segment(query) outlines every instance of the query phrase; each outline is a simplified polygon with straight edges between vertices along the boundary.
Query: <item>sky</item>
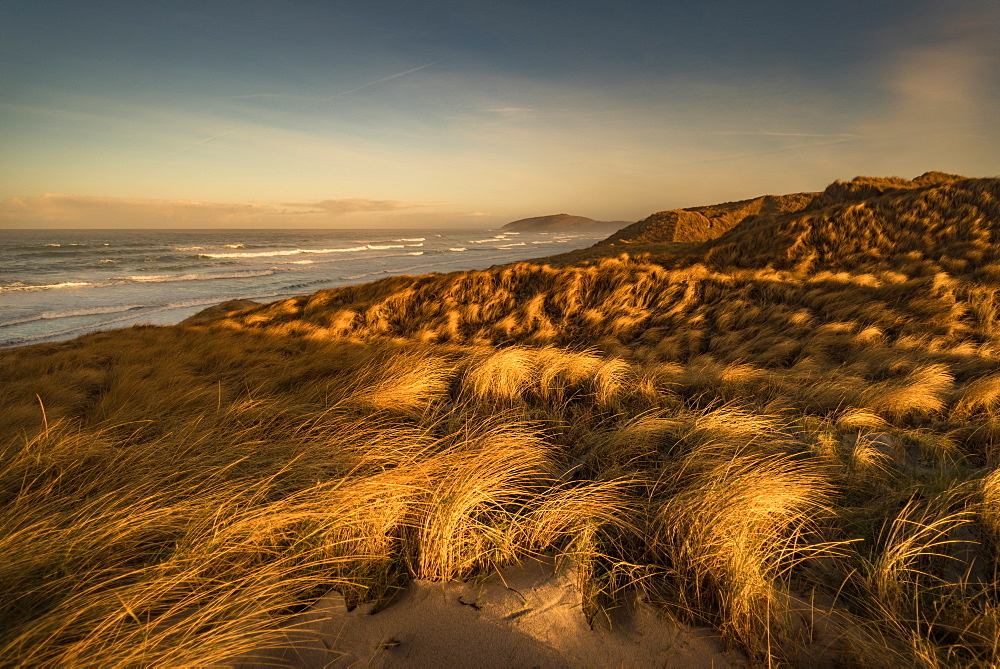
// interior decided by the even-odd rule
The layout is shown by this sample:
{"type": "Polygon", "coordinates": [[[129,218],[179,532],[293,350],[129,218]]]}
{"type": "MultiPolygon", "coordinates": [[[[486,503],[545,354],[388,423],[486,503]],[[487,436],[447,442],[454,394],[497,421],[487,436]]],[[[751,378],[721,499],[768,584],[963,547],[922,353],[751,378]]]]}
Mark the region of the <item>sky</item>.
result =
{"type": "Polygon", "coordinates": [[[564,212],[605,220],[638,220],[656,211],[789,192],[822,190],[831,181],[862,175],[913,177],[931,169],[982,177],[1000,174],[1000,0],[847,0],[828,2],[726,0],[465,2],[199,0],[190,2],[4,0],[0,5],[0,228],[344,228],[495,227],[517,218],[564,212]]]}

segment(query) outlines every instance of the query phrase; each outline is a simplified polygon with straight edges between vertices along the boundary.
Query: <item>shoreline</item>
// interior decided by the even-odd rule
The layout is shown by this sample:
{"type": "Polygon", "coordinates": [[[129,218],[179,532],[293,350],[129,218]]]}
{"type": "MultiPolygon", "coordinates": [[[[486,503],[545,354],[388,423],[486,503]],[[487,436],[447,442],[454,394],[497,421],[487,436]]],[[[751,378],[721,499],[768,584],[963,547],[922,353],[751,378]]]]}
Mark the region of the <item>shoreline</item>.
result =
{"type": "Polygon", "coordinates": [[[361,283],[387,276],[485,268],[499,261],[513,262],[536,254],[546,246],[565,247],[593,241],[585,232],[578,238],[569,233],[525,235],[495,231],[459,230],[403,235],[398,231],[332,231],[340,237],[326,238],[327,231],[255,231],[224,231],[218,239],[211,233],[156,231],[156,237],[126,237],[112,231],[110,237],[95,236],[89,231],[58,231],[55,238],[43,232],[34,233],[32,245],[0,250],[0,259],[10,254],[11,282],[32,267],[39,252],[61,273],[41,280],[45,290],[28,286],[2,289],[5,305],[0,320],[0,348],[40,342],[64,340],[91,331],[143,323],[173,324],[207,307],[232,299],[276,300],[325,288],[361,283]],[[65,245],[67,233],[87,244],[65,245]],[[63,244],[47,241],[58,238],[63,244]]]}

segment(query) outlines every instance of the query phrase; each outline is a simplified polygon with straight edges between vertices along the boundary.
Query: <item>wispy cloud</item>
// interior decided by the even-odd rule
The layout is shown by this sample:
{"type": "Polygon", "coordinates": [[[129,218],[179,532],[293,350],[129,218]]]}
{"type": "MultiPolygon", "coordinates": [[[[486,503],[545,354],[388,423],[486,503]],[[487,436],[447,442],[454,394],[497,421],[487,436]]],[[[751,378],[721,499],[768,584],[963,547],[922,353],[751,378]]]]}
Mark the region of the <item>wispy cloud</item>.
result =
{"type": "MultiPolygon", "coordinates": [[[[10,146],[20,139],[14,129],[26,125],[31,132],[50,131],[30,144],[23,143],[23,152],[37,155],[39,146],[49,143],[63,155],[64,147],[50,138],[54,130],[71,127],[81,138],[79,144],[86,145],[88,150],[100,150],[106,159],[124,152],[143,153],[148,161],[146,172],[156,172],[156,167],[164,165],[164,154],[175,157],[197,145],[204,144],[240,131],[239,147],[267,153],[273,166],[273,156],[295,154],[301,158],[320,156],[341,160],[356,165],[371,156],[358,141],[345,141],[343,137],[334,138],[307,125],[290,126],[267,121],[235,123],[231,117],[222,112],[183,104],[156,104],[146,101],[124,100],[91,93],[72,93],[45,89],[43,98],[32,105],[0,102],[0,126],[6,122],[8,152],[3,158],[10,162],[14,153],[10,146]],[[185,146],[184,151],[176,151],[176,146],[185,146]],[[215,133],[206,139],[205,133],[215,133]]],[[[186,159],[182,165],[189,170],[198,165],[186,159]]],[[[59,165],[62,171],[70,170],[71,165],[59,165]]],[[[103,160],[104,165],[114,165],[113,160],[103,160]]],[[[235,163],[232,168],[239,170],[241,166],[235,163]]]]}
{"type": "Polygon", "coordinates": [[[535,108],[510,106],[511,107],[486,107],[481,109],[481,111],[504,115],[517,115],[535,111],[535,108]]]}
{"type": "Polygon", "coordinates": [[[829,141],[787,144],[782,146],[773,148],[720,155],[710,156],[668,164],[671,166],[701,164],[736,160],[751,157],[755,157],[809,149],[834,146],[862,139],[860,135],[849,134],[829,141]]]}
{"type": "MultiPolygon", "coordinates": [[[[254,98],[293,98],[308,102],[313,106],[332,101],[371,87],[403,77],[438,64],[446,59],[441,59],[365,83],[350,89],[323,96],[305,96],[293,94],[277,93],[264,93],[235,96],[230,99],[241,98],[247,99],[254,98]]],[[[252,126],[254,124],[240,124],[219,133],[195,142],[179,150],[175,155],[178,155],[225,137],[252,126]]]]}
{"type": "Polygon", "coordinates": [[[965,170],[968,165],[994,164],[1000,141],[995,119],[1000,117],[1000,52],[996,47],[996,30],[1000,25],[995,9],[956,12],[931,23],[926,18],[917,23],[924,35],[921,41],[899,39],[901,45],[886,62],[882,82],[886,96],[885,103],[856,129],[872,139],[871,150],[886,158],[880,161],[891,169],[893,164],[921,162],[928,169],[965,170]]]}
{"type": "Polygon", "coordinates": [[[324,200],[315,202],[297,203],[284,203],[288,207],[305,209],[307,213],[322,213],[334,215],[362,212],[374,212],[395,211],[426,206],[421,204],[401,202],[394,200],[377,200],[352,198],[348,199],[324,200]]]}
{"type": "MultiPolygon", "coordinates": [[[[12,197],[0,203],[0,227],[8,228],[23,227],[140,228],[280,227],[284,225],[311,227],[338,224],[337,219],[351,215],[412,209],[423,205],[392,200],[372,200],[355,198],[304,203],[289,203],[277,205],[246,203],[218,203],[180,200],[133,199],[48,193],[37,197],[12,197]]],[[[359,219],[351,218],[352,223],[357,224],[359,219]]]]}

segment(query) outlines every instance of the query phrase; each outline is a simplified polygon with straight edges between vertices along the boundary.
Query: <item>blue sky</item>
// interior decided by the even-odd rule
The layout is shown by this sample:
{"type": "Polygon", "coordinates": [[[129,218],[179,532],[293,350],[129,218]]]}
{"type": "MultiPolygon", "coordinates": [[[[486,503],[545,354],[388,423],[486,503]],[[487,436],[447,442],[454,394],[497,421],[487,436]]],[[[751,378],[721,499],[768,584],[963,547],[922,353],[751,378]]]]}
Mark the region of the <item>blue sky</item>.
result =
{"type": "Polygon", "coordinates": [[[984,177],[1000,174],[1000,2],[989,0],[842,2],[492,2],[137,2],[6,0],[0,14],[0,227],[242,227],[493,226],[520,217],[565,211],[605,219],[636,220],[656,210],[821,187],[860,174],[913,176],[933,168],[984,177]]]}

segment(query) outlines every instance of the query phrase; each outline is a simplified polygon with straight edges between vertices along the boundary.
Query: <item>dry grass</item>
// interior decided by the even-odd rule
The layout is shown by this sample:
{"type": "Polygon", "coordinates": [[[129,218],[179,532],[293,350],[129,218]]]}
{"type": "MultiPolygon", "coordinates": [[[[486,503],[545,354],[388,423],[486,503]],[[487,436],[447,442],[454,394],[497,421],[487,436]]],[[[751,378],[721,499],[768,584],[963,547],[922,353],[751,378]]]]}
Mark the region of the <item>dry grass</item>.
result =
{"type": "MultiPolygon", "coordinates": [[[[757,663],[803,664],[813,617],[834,615],[847,642],[830,647],[828,661],[867,666],[992,666],[1000,663],[1000,343],[996,321],[1000,276],[1000,181],[931,174],[917,179],[859,179],[807,197],[750,201],[688,211],[729,230],[704,244],[672,246],[660,255],[600,257],[609,246],[588,250],[593,259],[573,264],[520,263],[480,272],[404,277],[317,293],[167,328],[141,327],[0,353],[0,589],[0,656],[11,664],[48,666],[217,665],[285,638],[280,627],[327,590],[337,587],[351,603],[385,597],[409,578],[463,579],[547,550],[579,563],[588,615],[638,590],[676,616],[716,627],[757,663]],[[823,612],[802,602],[827,601],[823,612]]],[[[674,236],[699,232],[680,214],[651,221],[674,236]]],[[[643,226],[649,248],[672,242],[643,226]]]]}
{"type": "Polygon", "coordinates": [[[805,558],[809,530],[828,501],[829,484],[817,468],[780,457],[761,457],[738,452],[730,454],[713,446],[697,449],[671,466],[660,481],[665,499],[658,505],[653,520],[654,534],[649,548],[652,559],[664,565],[680,606],[696,615],[718,626],[724,634],[757,657],[768,657],[773,650],[788,642],[790,622],[783,586],[795,565],[805,558]]]}

